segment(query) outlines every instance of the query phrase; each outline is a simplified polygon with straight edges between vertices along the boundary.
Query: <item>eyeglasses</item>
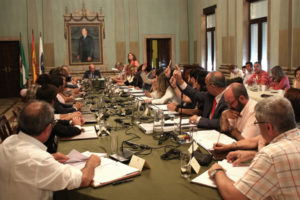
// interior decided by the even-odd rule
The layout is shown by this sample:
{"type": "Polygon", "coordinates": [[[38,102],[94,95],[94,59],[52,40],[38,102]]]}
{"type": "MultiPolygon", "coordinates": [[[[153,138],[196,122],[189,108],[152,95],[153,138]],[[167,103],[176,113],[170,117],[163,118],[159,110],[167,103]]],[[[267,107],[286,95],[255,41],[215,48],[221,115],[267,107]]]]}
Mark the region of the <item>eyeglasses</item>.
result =
{"type": "Polygon", "coordinates": [[[256,121],[255,120],[254,125],[267,123],[269,122],[260,122],[256,121]]]}

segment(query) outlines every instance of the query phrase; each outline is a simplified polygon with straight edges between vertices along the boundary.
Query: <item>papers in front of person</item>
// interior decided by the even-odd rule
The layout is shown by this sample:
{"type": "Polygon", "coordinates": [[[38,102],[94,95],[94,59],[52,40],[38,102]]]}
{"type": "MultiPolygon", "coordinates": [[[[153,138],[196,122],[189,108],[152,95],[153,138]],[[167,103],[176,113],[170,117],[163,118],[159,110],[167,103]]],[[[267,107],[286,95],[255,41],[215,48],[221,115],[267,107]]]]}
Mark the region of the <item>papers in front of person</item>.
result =
{"type": "Polygon", "coordinates": [[[163,104],[159,105],[151,105],[151,109],[156,110],[158,109],[163,110],[163,111],[165,115],[172,114],[178,114],[178,112],[174,111],[169,111],[166,104],[163,104]]]}
{"type": "Polygon", "coordinates": [[[89,114],[84,114],[82,115],[85,121],[85,123],[96,123],[97,122],[96,115],[93,113],[89,114]]]}
{"type": "Polygon", "coordinates": [[[140,97],[145,96],[145,93],[133,93],[131,94],[135,97],[140,97]]]}
{"type": "Polygon", "coordinates": [[[204,130],[202,131],[198,131],[193,133],[193,139],[200,145],[205,149],[208,151],[211,150],[213,150],[213,144],[217,143],[217,142],[225,144],[230,144],[234,142],[236,142],[236,140],[230,137],[215,130],[204,130]]]}
{"type": "MultiPolygon", "coordinates": [[[[177,119],[173,120],[168,120],[164,121],[164,129],[163,127],[164,132],[169,132],[174,130],[175,126],[175,124],[178,124],[180,120],[178,117],[177,119]]],[[[145,134],[149,134],[153,133],[153,123],[140,123],[139,126],[145,134]]],[[[182,119],[181,122],[182,128],[194,127],[197,126],[193,124],[189,124],[189,119],[182,119]]]]}
{"type": "Polygon", "coordinates": [[[83,127],[83,129],[80,134],[73,137],[67,138],[61,138],[64,140],[72,140],[87,139],[94,139],[98,138],[98,135],[97,134],[94,126],[86,126],[88,127],[83,127]]]}
{"type": "Polygon", "coordinates": [[[74,150],[70,150],[72,151],[67,155],[69,159],[65,162],[65,164],[69,164],[75,166],[83,162],[86,162],[88,159],[92,154],[96,155],[100,157],[105,157],[108,155],[105,153],[99,153],[86,151],[82,153],[78,152],[77,150],[73,149],[74,150]]]}
{"type": "MultiPolygon", "coordinates": [[[[219,161],[218,164],[222,166],[225,170],[226,175],[233,181],[235,182],[239,180],[245,174],[249,167],[249,165],[243,165],[234,167],[233,168],[232,163],[228,163],[227,160],[222,160],[224,161],[219,161]]],[[[215,188],[217,187],[215,183],[212,179],[209,178],[208,171],[205,171],[205,172],[193,179],[192,182],[195,183],[211,187],[215,188]]]]}
{"type": "MultiPolygon", "coordinates": [[[[119,180],[125,178],[129,175],[135,173],[139,174],[139,170],[133,167],[124,164],[113,160],[108,158],[103,157],[104,155],[105,154],[100,154],[101,159],[101,163],[100,166],[96,167],[94,172],[95,172],[93,180],[95,182],[93,183],[94,187],[96,187],[107,184],[108,183],[114,182],[115,180],[119,180]]],[[[67,160],[66,164],[70,164],[75,167],[79,169],[85,168],[84,167],[86,162],[90,154],[95,154],[99,156],[99,153],[95,153],[89,152],[80,153],[76,150],[72,150],[68,155],[70,159],[68,160],[79,160],[78,162],[74,162],[68,163],[68,161],[67,160]]]]}
{"type": "Polygon", "coordinates": [[[132,93],[143,93],[145,92],[141,89],[130,88],[129,91],[132,93]]]}

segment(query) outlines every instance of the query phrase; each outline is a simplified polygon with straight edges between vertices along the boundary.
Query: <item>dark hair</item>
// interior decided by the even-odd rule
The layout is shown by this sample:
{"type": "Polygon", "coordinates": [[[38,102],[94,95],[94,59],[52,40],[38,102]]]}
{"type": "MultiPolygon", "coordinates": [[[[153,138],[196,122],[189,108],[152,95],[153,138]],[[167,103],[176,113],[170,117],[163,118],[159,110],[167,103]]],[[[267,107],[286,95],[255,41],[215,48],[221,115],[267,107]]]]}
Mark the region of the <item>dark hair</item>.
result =
{"type": "Polygon", "coordinates": [[[156,74],[155,72],[156,76],[158,76],[164,71],[163,68],[159,67],[156,68],[156,74]]]}
{"type": "Polygon", "coordinates": [[[281,67],[279,66],[274,66],[271,70],[271,72],[274,78],[274,82],[275,80],[279,82],[281,81],[281,80],[285,75],[285,74],[281,67]]]}
{"type": "Polygon", "coordinates": [[[253,63],[249,61],[247,61],[245,65],[249,64],[249,66],[250,64],[252,68],[253,67],[253,63]]]}
{"type": "Polygon", "coordinates": [[[206,88],[205,79],[208,73],[206,70],[199,68],[193,68],[195,69],[191,69],[189,73],[190,77],[195,79],[200,86],[200,91],[206,91],[206,88]]]}
{"type": "Polygon", "coordinates": [[[52,103],[53,99],[54,101],[58,92],[58,90],[55,86],[50,84],[51,85],[44,85],[40,88],[37,90],[36,97],[38,100],[42,100],[48,102],[48,103],[52,103]]]}
{"type": "Polygon", "coordinates": [[[39,75],[38,79],[36,81],[37,84],[42,85],[48,84],[50,80],[48,79],[50,79],[48,74],[42,74],[40,75],[39,75]]]}
{"type": "Polygon", "coordinates": [[[52,75],[51,77],[50,75],[50,79],[49,84],[51,84],[57,87],[58,88],[60,87],[58,86],[63,86],[63,78],[60,76],[56,75],[52,75]]]}
{"type": "Polygon", "coordinates": [[[237,84],[233,84],[232,87],[232,91],[234,96],[237,101],[238,99],[242,94],[246,99],[249,99],[248,95],[247,90],[243,84],[241,83],[237,84]]]}
{"type": "MultiPolygon", "coordinates": [[[[130,53],[133,57],[133,61],[136,61],[137,60],[135,55],[133,53],[129,52],[127,58],[128,56],[129,57],[129,55],[130,53]]],[[[131,60],[130,62],[129,58],[128,59],[128,63],[130,64],[131,60]]]]}
{"type": "Polygon", "coordinates": [[[145,71],[150,72],[152,70],[152,66],[149,64],[147,64],[145,71]]]}
{"type": "Polygon", "coordinates": [[[295,78],[298,70],[299,72],[300,70],[300,66],[299,66],[295,69],[294,74],[295,78]]]}
{"type": "Polygon", "coordinates": [[[212,84],[220,88],[222,88],[226,87],[226,80],[224,76],[221,72],[210,72],[212,73],[209,79],[210,84],[212,84]],[[220,74],[220,76],[218,75],[216,74],[220,74]]]}
{"type": "Polygon", "coordinates": [[[300,102],[299,104],[300,100],[300,89],[294,88],[289,88],[285,93],[285,95],[284,95],[291,103],[294,110],[295,116],[297,122],[300,122],[300,102]]]}
{"type": "Polygon", "coordinates": [[[246,67],[247,66],[242,66],[242,69],[245,69],[246,67]]]}
{"type": "Polygon", "coordinates": [[[257,61],[253,64],[259,64],[261,67],[261,62],[257,61]]]}
{"type": "Polygon", "coordinates": [[[45,129],[48,125],[54,121],[54,113],[53,109],[48,103],[41,101],[33,101],[26,105],[21,112],[20,115],[18,119],[18,125],[20,129],[20,130],[29,135],[34,136],[39,136],[45,129]]]}

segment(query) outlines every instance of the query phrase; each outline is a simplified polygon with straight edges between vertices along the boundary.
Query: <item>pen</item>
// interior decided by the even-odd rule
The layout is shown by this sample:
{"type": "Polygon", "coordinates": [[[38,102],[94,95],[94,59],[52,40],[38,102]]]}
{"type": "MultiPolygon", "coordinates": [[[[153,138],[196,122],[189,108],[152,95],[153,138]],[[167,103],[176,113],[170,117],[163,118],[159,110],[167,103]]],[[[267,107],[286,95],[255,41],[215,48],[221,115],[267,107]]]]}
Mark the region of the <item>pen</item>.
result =
{"type": "Polygon", "coordinates": [[[128,182],[133,181],[133,179],[126,179],[124,180],[117,181],[113,183],[111,184],[113,185],[117,185],[128,182]]]}

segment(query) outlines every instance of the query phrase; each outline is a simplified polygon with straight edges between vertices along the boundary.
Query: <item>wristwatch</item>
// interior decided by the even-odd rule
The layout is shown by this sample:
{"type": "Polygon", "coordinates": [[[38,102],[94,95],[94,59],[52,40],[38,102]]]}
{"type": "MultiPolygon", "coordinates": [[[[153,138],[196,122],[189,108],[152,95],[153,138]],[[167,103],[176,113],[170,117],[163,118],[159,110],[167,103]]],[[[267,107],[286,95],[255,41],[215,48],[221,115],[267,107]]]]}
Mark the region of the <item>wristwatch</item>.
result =
{"type": "Polygon", "coordinates": [[[224,169],[220,168],[218,169],[214,169],[211,173],[210,175],[212,179],[215,179],[215,177],[218,171],[224,171],[224,169]]]}

